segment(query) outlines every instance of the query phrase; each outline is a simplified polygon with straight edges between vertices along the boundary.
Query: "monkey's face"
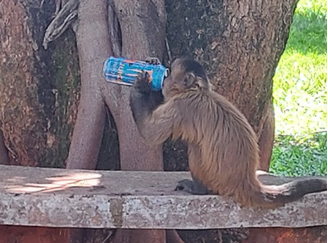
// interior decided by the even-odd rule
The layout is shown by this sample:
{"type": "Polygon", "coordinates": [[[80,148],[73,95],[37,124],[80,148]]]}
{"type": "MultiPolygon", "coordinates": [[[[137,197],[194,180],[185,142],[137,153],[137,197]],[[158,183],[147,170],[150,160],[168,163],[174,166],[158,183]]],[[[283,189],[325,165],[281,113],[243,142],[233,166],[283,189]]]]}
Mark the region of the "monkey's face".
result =
{"type": "Polygon", "coordinates": [[[180,61],[179,60],[181,59],[177,59],[172,63],[171,67],[171,71],[168,77],[164,80],[163,84],[162,91],[163,94],[165,99],[169,99],[173,97],[173,96],[183,92],[186,89],[183,85],[184,75],[185,77],[185,71],[181,69],[180,61]]]}
{"type": "Polygon", "coordinates": [[[178,94],[185,92],[189,90],[193,90],[208,89],[209,87],[209,83],[203,67],[196,61],[188,59],[176,59],[171,66],[171,72],[169,76],[164,80],[162,90],[165,100],[169,99],[178,94]]]}

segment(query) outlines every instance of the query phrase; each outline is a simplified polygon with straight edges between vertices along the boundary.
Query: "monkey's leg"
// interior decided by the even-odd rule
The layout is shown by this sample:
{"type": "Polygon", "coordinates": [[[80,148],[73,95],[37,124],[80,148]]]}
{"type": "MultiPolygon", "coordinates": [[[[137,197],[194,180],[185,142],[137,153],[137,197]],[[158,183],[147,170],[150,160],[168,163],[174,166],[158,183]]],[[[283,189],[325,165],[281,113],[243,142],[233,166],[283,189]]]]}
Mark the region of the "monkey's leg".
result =
{"type": "Polygon", "coordinates": [[[187,179],[179,181],[177,186],[175,190],[180,190],[193,194],[199,195],[210,194],[211,192],[206,186],[193,175],[193,173],[197,174],[198,170],[200,169],[199,166],[201,163],[201,152],[200,147],[194,144],[188,144],[188,157],[189,165],[192,177],[192,181],[187,179]]]}

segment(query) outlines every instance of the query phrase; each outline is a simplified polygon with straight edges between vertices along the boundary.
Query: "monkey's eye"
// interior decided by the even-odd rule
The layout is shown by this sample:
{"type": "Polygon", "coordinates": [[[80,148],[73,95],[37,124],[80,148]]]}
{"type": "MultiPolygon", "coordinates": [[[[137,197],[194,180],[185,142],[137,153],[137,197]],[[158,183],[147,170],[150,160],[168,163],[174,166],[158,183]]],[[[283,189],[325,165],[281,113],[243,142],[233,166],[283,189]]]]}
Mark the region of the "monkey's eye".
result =
{"type": "Polygon", "coordinates": [[[170,69],[166,68],[164,75],[165,79],[166,78],[170,75],[170,69]]]}

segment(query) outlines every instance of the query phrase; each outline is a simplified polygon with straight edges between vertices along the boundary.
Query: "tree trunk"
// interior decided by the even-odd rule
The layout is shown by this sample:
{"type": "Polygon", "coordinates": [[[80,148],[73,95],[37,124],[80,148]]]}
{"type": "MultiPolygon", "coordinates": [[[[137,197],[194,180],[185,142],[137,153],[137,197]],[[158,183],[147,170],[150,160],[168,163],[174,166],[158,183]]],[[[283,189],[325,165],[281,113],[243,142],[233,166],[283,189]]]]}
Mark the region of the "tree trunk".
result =
{"type": "MultiPolygon", "coordinates": [[[[279,59],[285,47],[293,14],[298,0],[278,1],[252,1],[248,2],[232,1],[221,1],[193,0],[179,1],[167,0],[168,24],[167,34],[170,53],[173,59],[180,56],[188,56],[199,60],[205,67],[211,80],[215,87],[217,92],[225,96],[242,111],[252,126],[259,138],[259,143],[261,154],[261,168],[267,169],[270,161],[274,136],[274,122],[272,104],[272,78],[279,59]]],[[[169,170],[183,157],[181,149],[177,149],[178,153],[170,150],[165,153],[170,158],[165,158],[166,166],[169,170]]],[[[182,166],[177,169],[182,169],[186,166],[182,166]]]]}
{"type": "MultiPolygon", "coordinates": [[[[166,14],[163,0],[148,1],[114,0],[114,6],[121,29],[122,39],[122,56],[137,60],[143,60],[148,57],[158,57],[162,60],[164,49],[166,14]]],[[[120,149],[121,170],[163,170],[162,151],[162,146],[151,147],[147,146],[138,131],[134,122],[129,106],[129,101],[130,87],[113,85],[110,84],[106,87],[115,91],[110,96],[106,95],[106,102],[112,112],[118,128],[118,132],[120,149]],[[119,101],[116,103],[113,102],[113,98],[119,101]],[[119,93],[120,97],[116,97],[119,93]]],[[[137,243],[146,241],[157,243],[165,242],[165,230],[117,230],[114,243],[137,243]]]]}
{"type": "MultiPolygon", "coordinates": [[[[137,60],[143,60],[148,57],[155,57],[162,58],[164,50],[164,45],[166,14],[163,0],[151,1],[121,1],[114,1],[114,9],[119,22],[122,36],[122,56],[137,60]]],[[[137,130],[129,106],[129,97],[130,87],[124,86],[119,86],[115,84],[108,84],[104,86],[105,91],[104,95],[106,103],[110,108],[115,120],[118,130],[120,149],[120,153],[121,169],[126,170],[163,170],[162,159],[162,151],[161,146],[151,147],[147,146],[137,130]]]]}
{"type": "Polygon", "coordinates": [[[98,158],[105,121],[106,113],[105,106],[99,85],[103,81],[102,72],[102,66],[104,62],[112,53],[110,46],[107,21],[107,1],[103,0],[92,1],[81,0],[78,10],[78,24],[76,32],[76,38],[79,56],[81,79],[81,96],[76,123],[74,129],[72,140],[67,161],[66,169],[96,169],[98,158]]]}
{"type": "Polygon", "coordinates": [[[25,1],[2,1],[0,5],[0,108],[0,122],[5,144],[9,153],[10,163],[16,165],[63,167],[69,147],[72,128],[76,119],[77,105],[79,97],[79,78],[77,54],[72,31],[68,31],[55,46],[53,46],[46,52],[42,46],[43,35],[54,11],[54,3],[41,5],[41,1],[25,1]]]}
{"type": "Polygon", "coordinates": [[[3,134],[1,128],[0,131],[0,164],[7,165],[9,165],[10,161],[9,162],[8,152],[7,148],[5,146],[3,134]]]}
{"type": "MultiPolygon", "coordinates": [[[[76,34],[80,60],[82,89],[77,122],[75,126],[67,164],[67,168],[80,168],[95,169],[96,167],[101,140],[100,138],[104,127],[105,109],[105,101],[117,124],[120,148],[121,169],[136,170],[159,170],[163,169],[161,146],[151,148],[146,145],[136,129],[129,106],[129,95],[130,87],[120,86],[113,84],[106,83],[102,75],[102,66],[107,57],[114,55],[110,43],[113,39],[108,30],[107,17],[107,0],[91,1],[81,1],[79,6],[78,19],[78,26],[76,34]]],[[[135,59],[144,59],[148,56],[161,57],[164,49],[164,43],[166,16],[164,3],[160,1],[114,1],[113,6],[122,30],[122,52],[124,56],[135,59]],[[149,37],[150,33],[159,39],[155,42],[149,37]]],[[[145,230],[141,231],[129,230],[116,232],[115,242],[138,242],[146,240],[159,243],[165,241],[165,230],[145,230]]]]}

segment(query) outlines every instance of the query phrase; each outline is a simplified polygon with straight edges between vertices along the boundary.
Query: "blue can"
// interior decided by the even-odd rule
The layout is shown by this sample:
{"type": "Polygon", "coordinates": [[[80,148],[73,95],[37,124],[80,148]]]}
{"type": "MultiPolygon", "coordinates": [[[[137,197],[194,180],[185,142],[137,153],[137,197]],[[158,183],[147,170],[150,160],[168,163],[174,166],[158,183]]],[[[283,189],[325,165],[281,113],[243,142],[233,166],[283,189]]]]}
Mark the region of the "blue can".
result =
{"type": "Polygon", "coordinates": [[[147,62],[143,61],[130,60],[125,58],[119,57],[109,57],[104,64],[104,69],[103,69],[105,77],[107,81],[122,84],[128,85],[132,85],[139,73],[145,71],[150,75],[149,81],[151,84],[152,90],[157,91],[161,90],[163,81],[165,77],[167,70],[164,66],[160,64],[154,65],[147,62]]]}

